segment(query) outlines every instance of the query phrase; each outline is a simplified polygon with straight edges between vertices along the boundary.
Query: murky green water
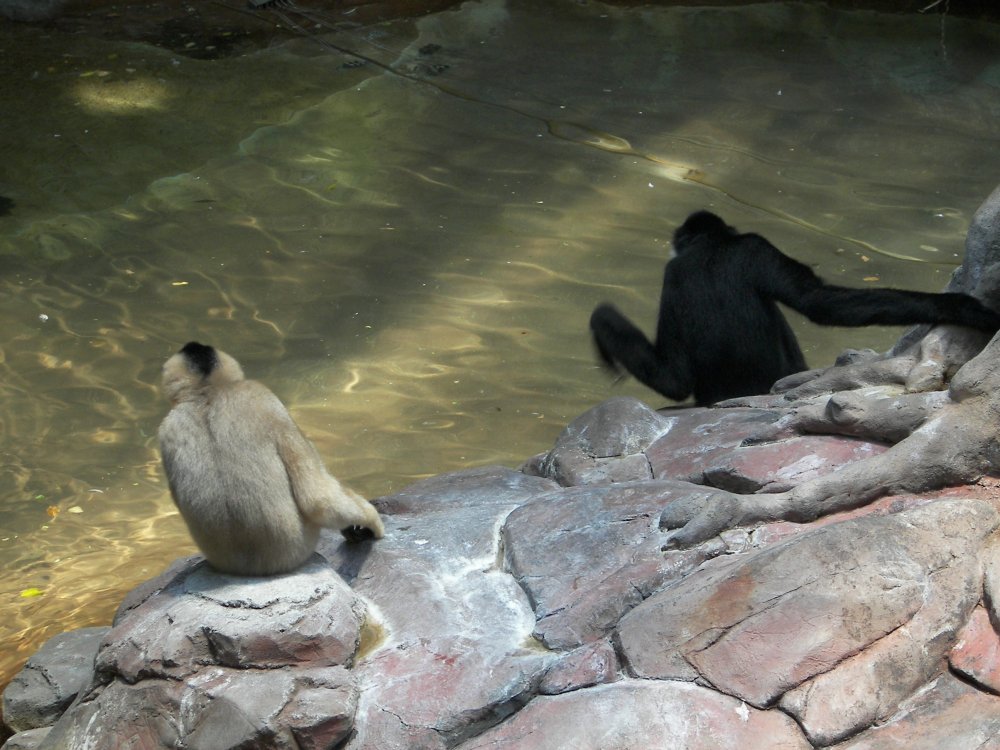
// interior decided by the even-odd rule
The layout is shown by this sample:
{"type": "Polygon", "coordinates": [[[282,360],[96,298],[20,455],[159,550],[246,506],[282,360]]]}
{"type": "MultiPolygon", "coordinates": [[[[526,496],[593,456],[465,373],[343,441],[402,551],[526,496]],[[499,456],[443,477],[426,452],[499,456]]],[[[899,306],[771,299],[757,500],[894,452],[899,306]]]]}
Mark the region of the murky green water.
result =
{"type": "MultiPolygon", "coordinates": [[[[650,330],[671,230],[692,210],[710,206],[741,229],[759,231],[831,280],[940,290],[960,257],[967,220],[1000,176],[1000,30],[937,16],[886,17],[781,3],[730,9],[614,9],[595,3],[484,0],[436,16],[329,37],[407,74],[393,75],[305,39],[237,59],[196,61],[148,47],[0,26],[0,145],[5,166],[0,191],[18,204],[0,223],[0,434],[2,438],[0,561],[3,565],[0,675],[9,675],[44,638],[70,627],[107,622],[123,592],[194,549],[171,503],[159,466],[154,432],[167,407],[157,389],[161,361],[190,338],[225,348],[281,396],[339,477],[369,496],[387,494],[422,476],[494,461],[511,466],[549,446],[567,421],[612,393],[630,393],[662,405],[662,399],[631,382],[613,387],[593,362],[586,322],[595,303],[612,299],[650,330]]],[[[795,319],[809,362],[824,365],[846,346],[887,347],[897,330],[824,330],[795,319]]]]}

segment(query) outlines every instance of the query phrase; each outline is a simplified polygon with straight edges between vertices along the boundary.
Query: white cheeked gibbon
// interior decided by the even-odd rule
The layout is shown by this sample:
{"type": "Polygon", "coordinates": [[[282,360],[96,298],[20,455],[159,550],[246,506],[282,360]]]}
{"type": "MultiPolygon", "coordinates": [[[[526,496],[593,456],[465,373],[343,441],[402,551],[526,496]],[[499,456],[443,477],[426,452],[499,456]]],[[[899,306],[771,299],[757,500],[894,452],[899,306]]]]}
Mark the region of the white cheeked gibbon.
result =
{"type": "Polygon", "coordinates": [[[383,524],[374,506],[361,496],[342,486],[326,469],[314,446],[301,432],[280,400],[261,383],[246,379],[236,359],[212,347],[191,341],[164,363],[162,384],[172,407],[160,426],[158,434],[162,459],[171,494],[198,547],[213,567],[225,573],[250,576],[272,575],[297,569],[315,551],[320,527],[340,530],[349,542],[383,537],[383,524]]]}

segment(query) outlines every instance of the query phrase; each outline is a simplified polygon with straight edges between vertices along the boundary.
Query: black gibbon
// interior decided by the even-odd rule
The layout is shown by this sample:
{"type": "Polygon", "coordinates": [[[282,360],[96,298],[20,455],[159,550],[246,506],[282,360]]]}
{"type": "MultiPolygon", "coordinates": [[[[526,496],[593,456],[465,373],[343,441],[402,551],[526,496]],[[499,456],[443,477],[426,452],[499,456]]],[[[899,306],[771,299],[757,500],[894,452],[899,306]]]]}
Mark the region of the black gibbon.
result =
{"type": "Polygon", "coordinates": [[[240,575],[273,575],[298,568],[315,550],[321,526],[341,531],[350,542],[382,537],[385,530],[374,505],[337,482],[327,471],[313,444],[303,435],[279,399],[261,383],[245,379],[237,360],[215,348],[192,341],[167,360],[163,368],[163,386],[172,406],[158,430],[161,455],[171,494],[195,541],[210,564],[222,572],[240,575]]]}
{"type": "Polygon", "coordinates": [[[1000,316],[969,295],[958,293],[930,293],[890,289],[856,289],[827,284],[808,267],[788,257],[759,234],[740,234],[712,212],[700,211],[691,215],[675,232],[673,242],[676,255],[665,266],[655,344],[611,304],[600,304],[591,315],[590,326],[599,356],[614,371],[623,368],[642,383],[670,399],[680,402],[693,393],[696,404],[704,405],[729,398],[767,393],[776,381],[807,368],[798,341],[776,303],[781,302],[819,324],[846,326],[930,324],[956,324],[992,332],[1000,329],[1000,316]]]}

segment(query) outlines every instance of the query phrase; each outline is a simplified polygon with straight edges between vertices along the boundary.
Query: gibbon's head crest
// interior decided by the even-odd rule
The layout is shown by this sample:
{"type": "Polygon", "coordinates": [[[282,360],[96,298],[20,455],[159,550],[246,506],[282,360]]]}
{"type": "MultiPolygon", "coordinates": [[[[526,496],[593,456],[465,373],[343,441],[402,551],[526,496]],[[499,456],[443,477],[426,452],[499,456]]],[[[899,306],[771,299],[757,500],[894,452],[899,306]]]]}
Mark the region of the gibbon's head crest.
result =
{"type": "Polygon", "coordinates": [[[706,244],[716,244],[728,237],[735,235],[735,230],[719,217],[711,212],[703,210],[691,214],[682,225],[676,229],[673,238],[673,243],[675,251],[680,254],[689,249],[706,244]]]}
{"type": "Polygon", "coordinates": [[[206,394],[221,386],[243,380],[244,376],[241,368],[237,361],[227,354],[210,346],[193,341],[186,344],[175,354],[168,359],[163,367],[163,388],[169,400],[173,404],[198,398],[204,398],[206,394]]]}
{"type": "Polygon", "coordinates": [[[212,347],[193,341],[186,344],[180,351],[186,358],[189,365],[192,370],[206,377],[218,366],[218,358],[216,350],[212,347]]]}

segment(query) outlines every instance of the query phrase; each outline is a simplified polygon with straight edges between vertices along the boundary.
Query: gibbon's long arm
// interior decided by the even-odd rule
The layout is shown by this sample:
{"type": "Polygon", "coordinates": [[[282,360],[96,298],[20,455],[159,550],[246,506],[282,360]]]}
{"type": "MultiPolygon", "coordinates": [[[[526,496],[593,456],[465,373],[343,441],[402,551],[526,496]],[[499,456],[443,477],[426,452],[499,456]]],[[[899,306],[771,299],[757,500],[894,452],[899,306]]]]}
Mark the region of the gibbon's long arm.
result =
{"type": "Polygon", "coordinates": [[[761,253],[766,292],[776,300],[798,311],[817,324],[856,327],[875,325],[949,324],[965,326],[989,332],[1000,330],[1000,315],[969,295],[960,293],[932,293],[884,288],[851,288],[827,284],[808,267],[785,255],[763,238],[756,235],[745,235],[759,245],[756,251],[761,253]]]}
{"type": "Polygon", "coordinates": [[[300,430],[277,398],[273,397],[273,408],[282,412],[274,415],[276,448],[287,474],[293,498],[301,514],[315,525],[341,531],[351,542],[383,537],[383,526],[374,507],[358,494],[341,485],[327,470],[315,447],[300,430]]]}
{"type": "Polygon", "coordinates": [[[857,289],[827,284],[807,266],[787,256],[759,234],[741,234],[710,211],[694,212],[674,233],[674,256],[665,267],[655,342],[651,341],[613,306],[605,303],[595,308],[589,323],[598,352],[604,363],[619,372],[624,368],[646,386],[673,400],[682,400],[692,393],[697,404],[704,405],[734,397],[766,393],[776,381],[807,366],[794,334],[776,303],[782,303],[819,324],[849,326],[933,324],[955,324],[991,332],[1000,331],[1000,315],[969,295],[872,288],[857,289]]]}
{"type": "MultiPolygon", "coordinates": [[[[664,353],[661,346],[654,346],[639,329],[612,305],[605,303],[600,305],[593,311],[590,321],[590,326],[599,356],[605,365],[617,372],[622,366],[634,377],[645,385],[671,399],[679,401],[684,400],[692,391],[692,381],[686,353],[682,347],[668,348],[664,353]]],[[[658,340],[657,345],[665,343],[658,340]]]]}

